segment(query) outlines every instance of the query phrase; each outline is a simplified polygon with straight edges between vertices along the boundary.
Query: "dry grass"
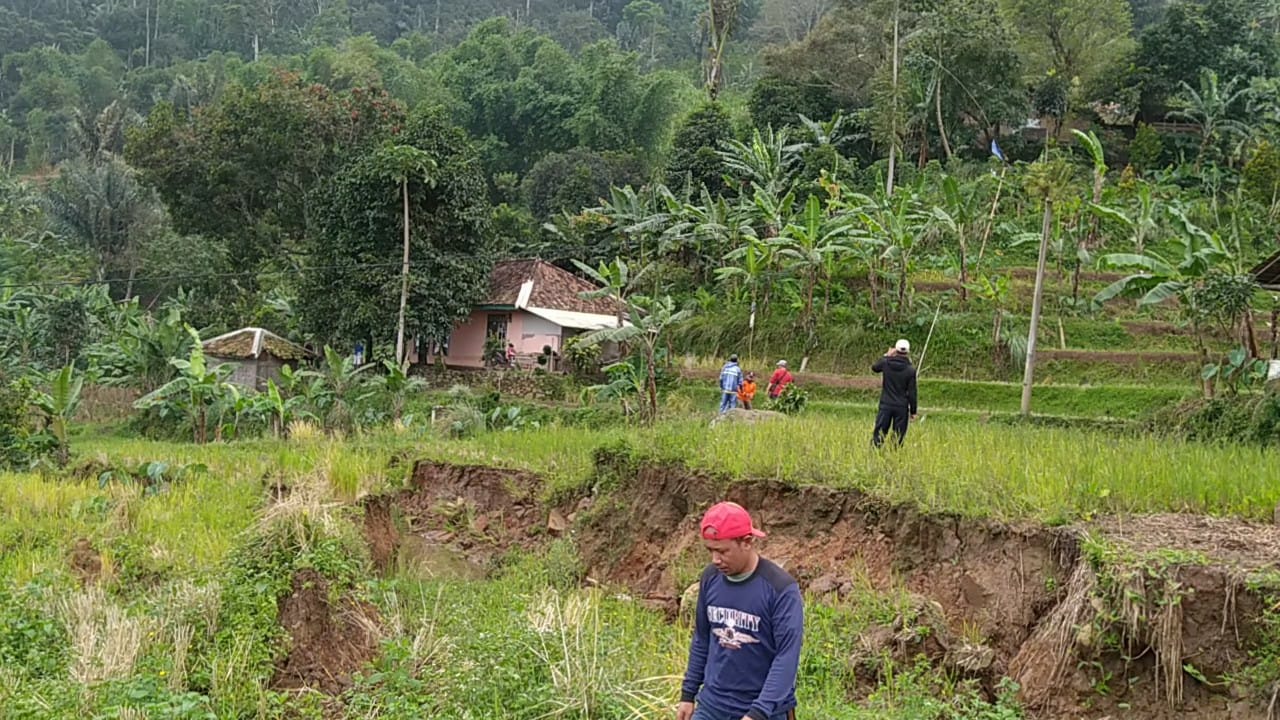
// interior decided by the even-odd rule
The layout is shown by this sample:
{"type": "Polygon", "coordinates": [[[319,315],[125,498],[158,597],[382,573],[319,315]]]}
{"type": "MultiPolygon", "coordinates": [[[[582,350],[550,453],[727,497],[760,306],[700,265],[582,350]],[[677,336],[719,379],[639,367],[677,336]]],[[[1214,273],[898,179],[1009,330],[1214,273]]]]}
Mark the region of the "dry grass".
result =
{"type": "Polygon", "coordinates": [[[619,671],[628,668],[628,663],[617,657],[618,649],[609,642],[601,617],[598,593],[593,591],[567,594],[548,587],[534,598],[526,612],[526,618],[536,638],[529,648],[547,669],[554,692],[547,709],[539,718],[592,717],[599,715],[606,697],[618,699],[625,707],[630,717],[638,719],[656,717],[671,707],[670,688],[679,678],[666,676],[638,678],[626,676],[619,671]]]}
{"type": "Polygon", "coordinates": [[[1073,668],[1076,644],[1091,645],[1096,641],[1092,635],[1092,619],[1096,611],[1092,603],[1097,585],[1096,575],[1088,563],[1082,561],[1077,563],[1065,589],[1065,595],[1049,615],[1041,622],[1023,650],[1010,666],[1010,675],[1027,687],[1033,703],[1042,702],[1053,688],[1062,686],[1069,670],[1073,668]],[[1039,675],[1034,684],[1022,680],[1029,675],[1041,673],[1048,668],[1047,676],[1039,675]]]}
{"type": "Polygon", "coordinates": [[[83,590],[65,597],[59,603],[60,614],[66,626],[71,642],[70,674],[75,681],[87,687],[103,681],[124,678],[132,674],[137,660],[144,648],[150,625],[149,619],[129,616],[125,609],[111,601],[98,586],[89,586],[83,590]]]}

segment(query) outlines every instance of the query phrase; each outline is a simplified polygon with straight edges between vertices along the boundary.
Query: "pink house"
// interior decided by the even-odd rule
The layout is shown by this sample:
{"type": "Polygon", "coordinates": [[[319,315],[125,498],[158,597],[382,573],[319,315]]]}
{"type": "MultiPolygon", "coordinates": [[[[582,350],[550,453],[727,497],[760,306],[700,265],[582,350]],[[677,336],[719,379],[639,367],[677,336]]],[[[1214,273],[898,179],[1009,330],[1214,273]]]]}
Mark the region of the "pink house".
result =
{"type": "Polygon", "coordinates": [[[481,368],[485,366],[484,349],[486,338],[492,336],[514,344],[519,364],[528,365],[530,359],[541,354],[548,345],[558,354],[568,339],[583,332],[617,326],[620,306],[615,301],[605,298],[586,300],[580,294],[598,289],[594,284],[572,273],[540,260],[510,260],[497,263],[492,271],[489,290],[484,300],[475,306],[471,314],[453,329],[445,354],[445,364],[455,367],[481,368]]]}

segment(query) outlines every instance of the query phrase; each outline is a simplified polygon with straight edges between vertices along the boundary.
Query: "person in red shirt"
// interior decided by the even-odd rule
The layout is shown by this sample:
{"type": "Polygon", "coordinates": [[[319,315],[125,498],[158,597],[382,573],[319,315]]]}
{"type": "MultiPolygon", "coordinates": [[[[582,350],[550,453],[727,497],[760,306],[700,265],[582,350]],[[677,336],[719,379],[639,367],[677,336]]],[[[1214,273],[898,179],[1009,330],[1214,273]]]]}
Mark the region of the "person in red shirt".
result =
{"type": "Polygon", "coordinates": [[[787,386],[794,382],[794,378],[787,368],[787,360],[780,360],[777,364],[777,368],[770,378],[767,388],[768,395],[772,399],[777,399],[785,390],[787,386]]]}

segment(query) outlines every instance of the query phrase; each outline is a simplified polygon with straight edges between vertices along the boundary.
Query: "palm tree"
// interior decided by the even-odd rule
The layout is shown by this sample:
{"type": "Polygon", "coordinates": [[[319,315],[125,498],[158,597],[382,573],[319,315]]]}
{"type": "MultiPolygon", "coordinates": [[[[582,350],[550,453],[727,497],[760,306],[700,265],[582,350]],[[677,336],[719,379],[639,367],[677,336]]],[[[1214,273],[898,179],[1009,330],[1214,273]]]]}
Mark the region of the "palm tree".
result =
{"type": "Polygon", "coordinates": [[[405,356],[405,332],[410,266],[410,229],[409,184],[411,180],[417,180],[429,188],[434,187],[437,165],[427,152],[407,145],[386,144],[375,153],[374,161],[385,175],[397,183],[401,191],[403,210],[403,246],[402,283],[397,326],[396,363],[403,363],[405,356]]]}

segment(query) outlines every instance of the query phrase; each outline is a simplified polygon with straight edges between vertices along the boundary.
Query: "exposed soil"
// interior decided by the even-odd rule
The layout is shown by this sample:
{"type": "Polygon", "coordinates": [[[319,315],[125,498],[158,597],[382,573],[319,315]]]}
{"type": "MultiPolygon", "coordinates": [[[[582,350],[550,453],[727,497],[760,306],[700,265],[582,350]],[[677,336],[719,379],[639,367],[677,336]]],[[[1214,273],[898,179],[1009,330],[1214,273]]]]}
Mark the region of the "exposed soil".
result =
{"type": "Polygon", "coordinates": [[[101,556],[88,539],[79,537],[75,542],[69,557],[69,564],[73,574],[79,579],[82,585],[89,585],[95,583],[102,573],[102,563],[101,556]]]}
{"type": "Polygon", "coordinates": [[[551,513],[538,502],[536,493],[542,486],[541,478],[526,472],[481,466],[459,466],[440,463],[420,462],[414,466],[410,488],[394,495],[368,498],[365,503],[364,533],[376,568],[384,573],[394,566],[400,554],[406,550],[406,536],[449,545],[457,550],[473,565],[484,566],[494,557],[517,545],[530,546],[546,535],[541,530],[547,527],[551,513]]]}
{"type": "Polygon", "coordinates": [[[271,685],[276,690],[311,688],[330,695],[337,695],[350,686],[352,674],[377,656],[378,648],[377,626],[377,610],[371,604],[345,599],[331,602],[329,582],[314,570],[304,569],[294,575],[291,593],[280,601],[279,621],[290,637],[290,651],[276,669],[271,685]]]}
{"type": "Polygon", "coordinates": [[[620,481],[620,490],[547,508],[536,501],[540,478],[520,471],[419,463],[410,490],[366,503],[366,533],[381,568],[405,546],[398,524],[420,541],[446,543],[480,562],[514,546],[533,547],[551,534],[573,532],[591,582],[626,586],[631,593],[675,616],[706,560],[696,528],[702,510],[724,498],[748,507],[768,534],[762,551],[794,575],[811,598],[836,602],[859,587],[908,590],[914,611],[850,641],[850,661],[860,678],[874,679],[871,660],[885,652],[908,659],[918,654],[989,687],[1006,674],[1021,684],[1023,700],[1036,718],[1102,718],[1109,714],[1148,718],[1266,719],[1269,688],[1245,689],[1224,679],[1249,661],[1248,650],[1261,633],[1257,621],[1269,599],[1245,581],[1250,573],[1280,568],[1280,528],[1191,516],[1108,518],[1086,525],[1054,528],[925,514],[911,507],[890,505],[861,493],[762,481],[735,484],[679,466],[632,465],[628,459],[601,456],[598,470],[620,481]],[[1103,537],[1124,561],[1099,568],[1081,552],[1086,536],[1103,537]]]}

